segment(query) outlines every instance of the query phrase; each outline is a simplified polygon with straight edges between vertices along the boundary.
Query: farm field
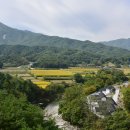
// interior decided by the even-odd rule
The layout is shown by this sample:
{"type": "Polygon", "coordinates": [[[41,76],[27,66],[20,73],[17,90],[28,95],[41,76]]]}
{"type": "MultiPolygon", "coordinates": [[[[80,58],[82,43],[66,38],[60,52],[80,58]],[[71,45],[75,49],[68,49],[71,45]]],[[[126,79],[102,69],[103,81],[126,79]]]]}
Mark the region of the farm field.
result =
{"type": "Polygon", "coordinates": [[[15,76],[21,78],[25,80],[30,80],[39,87],[44,89],[49,85],[52,83],[58,83],[65,82],[70,84],[73,83],[73,75],[77,73],[79,73],[83,75],[84,77],[85,73],[91,74],[89,73],[93,72],[97,72],[98,70],[98,68],[85,68],[77,67],[73,67],[66,69],[58,69],[54,70],[54,69],[49,70],[45,69],[34,69],[30,70],[26,68],[25,70],[25,68],[9,67],[10,68],[1,69],[0,72],[11,74],[13,76],[15,76]]]}
{"type": "Polygon", "coordinates": [[[100,69],[98,68],[86,68],[76,67],[72,67],[68,69],[65,70],[67,70],[74,73],[83,73],[92,72],[96,72],[100,69]]]}
{"type": "Polygon", "coordinates": [[[130,68],[125,68],[121,69],[126,75],[129,74],[130,74],[130,68]]]}
{"type": "Polygon", "coordinates": [[[25,74],[27,70],[22,68],[13,67],[9,67],[9,68],[0,69],[0,72],[5,73],[7,73],[12,75],[16,74],[14,75],[19,74],[25,74]]]}
{"type": "Polygon", "coordinates": [[[33,80],[31,81],[39,87],[43,89],[45,89],[47,86],[51,84],[51,82],[43,81],[37,80],[33,80]]]}
{"type": "Polygon", "coordinates": [[[59,76],[68,77],[69,76],[73,76],[73,73],[69,71],[65,70],[40,70],[34,69],[36,70],[31,70],[31,74],[35,74],[33,75],[41,77],[48,76],[53,76],[51,77],[59,76]]]}
{"type": "Polygon", "coordinates": [[[84,74],[88,72],[88,73],[92,72],[96,72],[100,69],[96,68],[87,68],[73,67],[74,68],[65,69],[57,70],[59,69],[55,70],[48,70],[38,69],[30,70],[30,73],[36,76],[37,76],[41,77],[42,75],[42,77],[46,76],[50,76],[49,77],[51,76],[54,77],[58,76],[56,77],[60,76],[58,77],[68,77],[72,76],[76,73],[79,73],[84,74]]]}
{"type": "MultiPolygon", "coordinates": [[[[39,87],[44,89],[49,85],[52,83],[60,83],[65,82],[71,84],[73,83],[73,75],[77,73],[79,73],[83,76],[85,76],[86,73],[89,76],[93,75],[93,73],[95,73],[100,69],[98,68],[85,68],[77,67],[73,67],[66,69],[54,69],[56,70],[52,69],[51,70],[43,69],[35,69],[29,70],[29,69],[13,67],[8,67],[10,68],[1,69],[0,72],[7,73],[13,76],[16,76],[25,80],[30,80],[39,87]]],[[[119,70],[122,70],[127,76],[130,72],[130,68],[122,68],[119,70]]]]}
{"type": "Polygon", "coordinates": [[[37,79],[35,79],[35,77],[29,74],[27,69],[21,68],[11,67],[9,68],[1,69],[0,72],[5,73],[7,73],[13,76],[15,76],[21,78],[25,80],[30,80],[39,87],[44,89],[45,88],[52,82],[43,81],[43,79],[44,78],[40,77],[37,79]]]}

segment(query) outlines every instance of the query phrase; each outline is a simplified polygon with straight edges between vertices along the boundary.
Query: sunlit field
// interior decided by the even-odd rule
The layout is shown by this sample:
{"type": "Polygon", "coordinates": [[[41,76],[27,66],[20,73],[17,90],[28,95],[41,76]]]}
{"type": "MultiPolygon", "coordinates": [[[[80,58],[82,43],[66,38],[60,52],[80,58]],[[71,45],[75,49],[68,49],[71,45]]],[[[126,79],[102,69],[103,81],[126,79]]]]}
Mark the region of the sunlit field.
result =
{"type": "Polygon", "coordinates": [[[41,76],[45,77],[43,76],[64,76],[62,77],[66,76],[64,77],[71,76],[74,74],[70,71],[64,70],[31,70],[31,74],[35,74],[33,75],[41,77],[39,76],[41,76]]]}
{"type": "Polygon", "coordinates": [[[121,69],[126,75],[129,74],[130,74],[130,68],[125,68],[121,69]]]}
{"type": "Polygon", "coordinates": [[[50,86],[51,82],[43,81],[31,81],[39,87],[45,89],[49,84],[50,86]]]}
{"type": "Polygon", "coordinates": [[[100,69],[96,68],[87,68],[73,67],[74,68],[65,69],[57,70],[59,69],[55,70],[45,70],[35,69],[30,71],[32,75],[33,74],[36,76],[40,76],[38,77],[43,76],[43,77],[46,76],[60,76],[64,77],[65,75],[65,77],[70,76],[72,76],[77,73],[82,73],[80,74],[84,73],[91,72],[96,72],[100,69]]]}
{"type": "Polygon", "coordinates": [[[24,68],[11,67],[3,69],[0,70],[1,72],[11,74],[12,76],[16,76],[25,80],[30,80],[39,87],[45,89],[49,84],[54,83],[60,83],[65,82],[71,84],[73,83],[73,75],[77,73],[79,73],[83,76],[87,75],[86,74],[91,76],[93,72],[96,72],[100,69],[96,68],[89,68],[75,67],[71,67],[67,69],[55,69],[57,70],[53,69],[49,70],[45,69],[34,69],[30,70],[26,68],[26,69],[24,68]]]}

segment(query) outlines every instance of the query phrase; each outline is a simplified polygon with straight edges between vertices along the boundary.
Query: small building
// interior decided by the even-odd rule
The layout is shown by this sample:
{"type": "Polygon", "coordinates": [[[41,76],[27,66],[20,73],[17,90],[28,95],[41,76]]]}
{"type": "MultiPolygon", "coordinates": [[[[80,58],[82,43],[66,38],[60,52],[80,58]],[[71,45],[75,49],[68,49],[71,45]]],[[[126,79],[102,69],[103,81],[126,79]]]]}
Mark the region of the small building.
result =
{"type": "Polygon", "coordinates": [[[99,91],[92,94],[87,97],[87,102],[91,111],[98,116],[98,117],[103,118],[108,115],[110,115],[116,110],[117,106],[116,102],[112,99],[114,98],[112,98],[115,93],[115,88],[113,86],[109,86],[107,87],[106,87],[102,89],[99,90],[99,91]]]}

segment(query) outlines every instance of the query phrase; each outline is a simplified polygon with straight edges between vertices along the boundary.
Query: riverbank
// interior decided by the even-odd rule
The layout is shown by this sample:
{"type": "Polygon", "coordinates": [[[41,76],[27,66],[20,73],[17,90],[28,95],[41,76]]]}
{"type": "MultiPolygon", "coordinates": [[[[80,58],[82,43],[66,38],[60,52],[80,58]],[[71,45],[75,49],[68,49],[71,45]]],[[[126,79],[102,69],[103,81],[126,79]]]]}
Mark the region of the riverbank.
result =
{"type": "Polygon", "coordinates": [[[59,104],[55,102],[54,102],[50,104],[45,108],[45,119],[47,120],[51,118],[52,120],[53,118],[55,122],[58,127],[64,130],[78,130],[80,129],[75,126],[73,126],[68,122],[62,119],[62,116],[58,114],[59,104]]]}

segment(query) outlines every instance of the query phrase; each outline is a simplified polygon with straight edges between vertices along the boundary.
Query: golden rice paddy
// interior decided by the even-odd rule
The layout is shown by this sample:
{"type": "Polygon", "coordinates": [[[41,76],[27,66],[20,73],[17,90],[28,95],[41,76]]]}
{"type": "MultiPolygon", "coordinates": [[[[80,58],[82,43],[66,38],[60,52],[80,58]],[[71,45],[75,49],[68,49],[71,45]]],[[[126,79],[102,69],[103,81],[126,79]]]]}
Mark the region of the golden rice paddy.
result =
{"type": "Polygon", "coordinates": [[[97,72],[98,70],[98,68],[87,68],[73,67],[74,68],[65,69],[57,70],[59,69],[55,70],[49,70],[35,69],[30,71],[31,73],[32,74],[36,76],[40,76],[38,77],[43,76],[43,77],[46,76],[60,76],[65,77],[63,76],[67,77],[72,76],[76,73],[80,73],[83,74],[81,73],[92,72],[97,72]]]}
{"type": "Polygon", "coordinates": [[[51,82],[43,81],[31,81],[39,87],[45,89],[49,84],[50,86],[51,82]]]}
{"type": "Polygon", "coordinates": [[[31,70],[31,74],[35,74],[33,75],[38,76],[40,77],[41,76],[45,77],[43,76],[71,76],[74,74],[72,72],[64,70],[31,70]]]}

